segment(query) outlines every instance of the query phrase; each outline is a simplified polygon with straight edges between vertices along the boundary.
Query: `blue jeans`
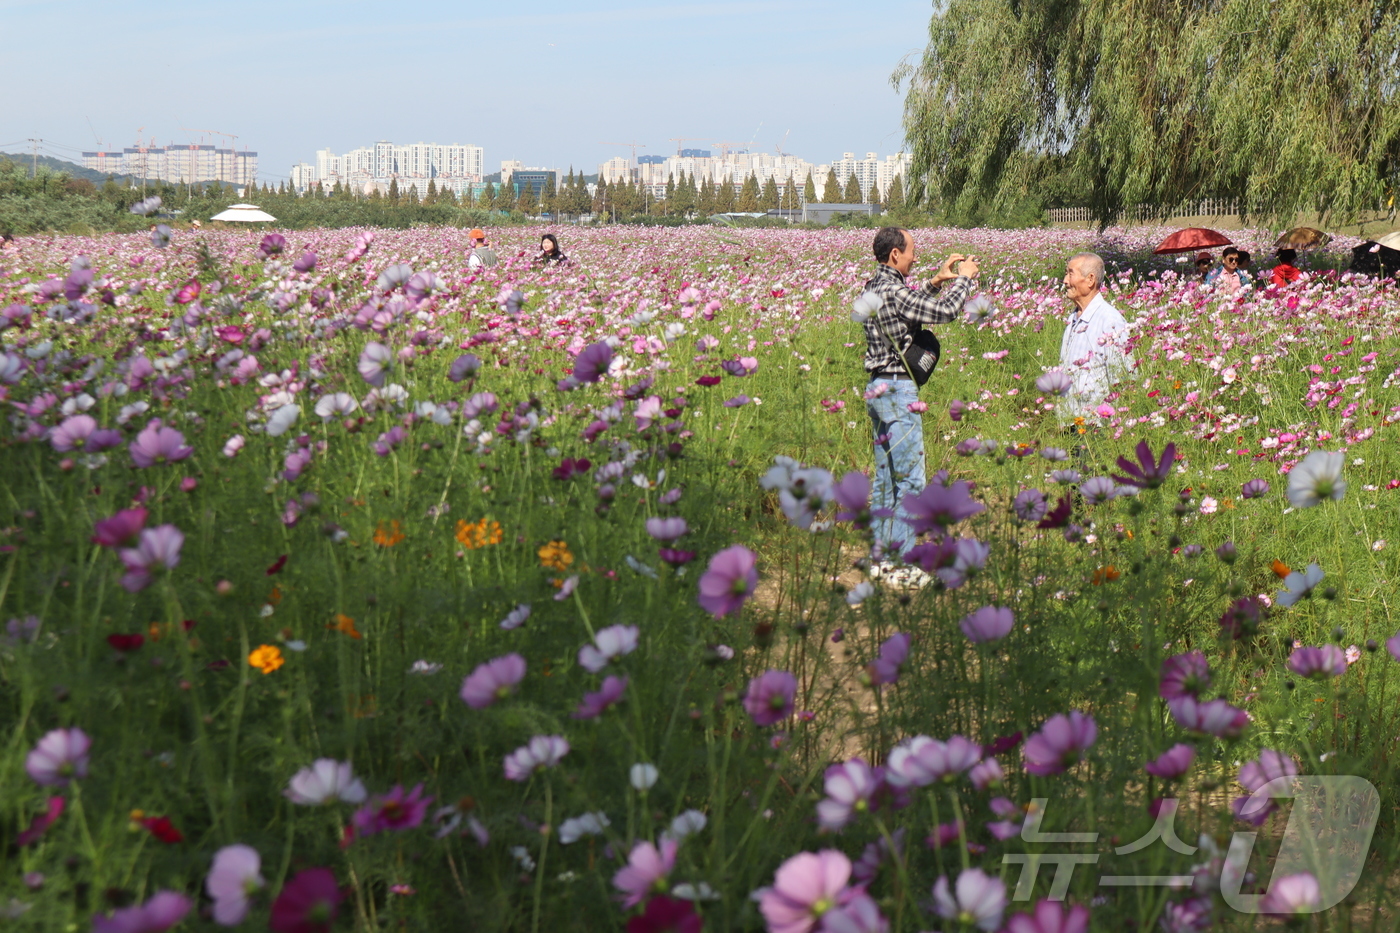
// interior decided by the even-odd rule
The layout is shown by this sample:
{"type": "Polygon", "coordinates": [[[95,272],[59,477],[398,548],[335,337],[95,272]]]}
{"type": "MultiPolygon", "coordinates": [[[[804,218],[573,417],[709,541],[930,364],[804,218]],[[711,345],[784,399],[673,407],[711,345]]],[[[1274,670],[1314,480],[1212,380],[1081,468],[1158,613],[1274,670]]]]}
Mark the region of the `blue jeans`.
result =
{"type": "Polygon", "coordinates": [[[866,392],[881,384],[888,385],[888,390],[880,397],[867,399],[867,409],[873,424],[875,470],[871,494],[871,509],[894,509],[894,517],[875,519],[873,526],[877,542],[901,541],[900,552],[915,544],[915,533],[907,523],[908,514],[903,505],[904,497],[920,493],[926,485],[926,474],[922,414],[909,411],[908,405],[918,399],[918,386],[907,378],[895,379],[883,377],[871,379],[866,392]]]}

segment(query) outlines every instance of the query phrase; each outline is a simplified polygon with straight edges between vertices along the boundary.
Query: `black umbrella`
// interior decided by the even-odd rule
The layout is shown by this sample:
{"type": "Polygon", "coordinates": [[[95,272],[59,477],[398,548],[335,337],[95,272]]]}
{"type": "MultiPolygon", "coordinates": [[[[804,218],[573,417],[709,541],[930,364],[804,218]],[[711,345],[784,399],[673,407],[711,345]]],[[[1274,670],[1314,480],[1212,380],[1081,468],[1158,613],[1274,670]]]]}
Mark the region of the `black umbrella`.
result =
{"type": "Polygon", "coordinates": [[[1392,248],[1373,241],[1368,241],[1352,248],[1353,261],[1348,271],[1365,274],[1369,276],[1388,277],[1400,270],[1400,249],[1392,248]]]}

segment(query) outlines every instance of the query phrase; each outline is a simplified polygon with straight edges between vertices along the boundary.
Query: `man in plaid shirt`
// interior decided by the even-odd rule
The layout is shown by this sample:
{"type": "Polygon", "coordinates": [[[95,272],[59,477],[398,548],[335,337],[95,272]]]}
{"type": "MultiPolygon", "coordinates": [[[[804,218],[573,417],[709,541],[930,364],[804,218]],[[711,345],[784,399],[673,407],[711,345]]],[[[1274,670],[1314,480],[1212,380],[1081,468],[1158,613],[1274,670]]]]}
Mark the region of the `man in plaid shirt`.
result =
{"type": "Polygon", "coordinates": [[[929,578],[913,568],[901,568],[882,557],[887,550],[898,554],[914,544],[915,534],[907,522],[904,498],[923,491],[926,481],[922,415],[909,407],[917,401],[917,387],[899,354],[907,351],[912,343],[911,331],[927,325],[949,323],[960,314],[980,269],[973,258],[952,253],[922,291],[914,291],[905,281],[916,258],[912,235],[906,230],[889,226],[879,230],[874,241],[874,255],[880,266],[865,288],[880,304],[862,319],[866,337],[865,368],[870,378],[865,395],[873,427],[876,465],[870,507],[888,512],[874,524],[877,548],[871,576],[885,576],[893,582],[923,585],[929,578]],[[898,344],[898,354],[891,340],[898,344]]]}

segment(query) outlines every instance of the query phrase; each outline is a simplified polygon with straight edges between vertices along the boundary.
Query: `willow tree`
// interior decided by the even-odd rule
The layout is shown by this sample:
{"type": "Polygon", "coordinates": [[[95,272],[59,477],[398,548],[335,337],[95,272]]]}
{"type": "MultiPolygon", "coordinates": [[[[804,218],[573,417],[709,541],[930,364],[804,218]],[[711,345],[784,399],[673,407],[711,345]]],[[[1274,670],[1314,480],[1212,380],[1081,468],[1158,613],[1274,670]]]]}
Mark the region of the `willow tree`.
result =
{"type": "Polygon", "coordinates": [[[927,47],[918,62],[906,62],[892,77],[896,88],[908,85],[904,122],[914,158],[905,197],[958,210],[1008,207],[1055,181],[1105,222],[1140,204],[1167,210],[1200,196],[1238,198],[1245,213],[1281,219],[1313,209],[1346,217],[1381,206],[1393,210],[1400,171],[1400,6],[1398,0],[936,0],[927,47]]]}

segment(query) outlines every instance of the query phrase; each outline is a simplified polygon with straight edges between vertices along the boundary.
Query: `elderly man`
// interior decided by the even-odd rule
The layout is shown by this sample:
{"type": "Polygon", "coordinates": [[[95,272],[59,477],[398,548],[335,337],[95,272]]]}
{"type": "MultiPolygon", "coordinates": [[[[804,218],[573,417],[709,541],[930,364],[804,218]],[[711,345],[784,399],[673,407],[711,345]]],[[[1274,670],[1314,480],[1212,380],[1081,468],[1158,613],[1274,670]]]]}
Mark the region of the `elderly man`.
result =
{"type": "MultiPolygon", "coordinates": [[[[870,379],[865,394],[873,428],[876,464],[870,507],[886,510],[889,515],[874,524],[878,559],[887,545],[897,553],[913,545],[915,534],[906,521],[905,498],[923,491],[926,481],[922,416],[909,406],[918,401],[918,388],[903,358],[913,345],[913,335],[927,325],[949,323],[960,313],[980,270],[974,259],[958,254],[949,255],[923,290],[915,291],[905,281],[916,259],[914,242],[909,231],[891,226],[878,230],[872,247],[878,266],[875,276],[866,283],[866,302],[879,303],[860,312],[866,338],[864,365],[870,379]]],[[[919,583],[920,572],[899,568],[909,579],[891,575],[891,582],[919,583]]],[[[879,562],[872,569],[872,577],[897,570],[891,563],[879,562]]]]}
{"type": "Polygon", "coordinates": [[[1061,407],[1062,421],[1082,430],[1085,421],[1096,415],[1096,409],[1104,403],[1114,384],[1120,380],[1128,368],[1126,349],[1129,328],[1124,318],[1101,294],[1104,271],[1103,260],[1097,254],[1086,252],[1070,257],[1064,279],[1065,292],[1073,307],[1062,338],[1060,355],[1061,367],[1070,376],[1072,384],[1061,407]]]}
{"type": "Polygon", "coordinates": [[[468,265],[469,271],[478,272],[484,268],[496,265],[498,261],[498,257],[488,244],[485,232],[478,227],[470,231],[469,236],[473,244],[473,248],[468,257],[468,265]]]}

